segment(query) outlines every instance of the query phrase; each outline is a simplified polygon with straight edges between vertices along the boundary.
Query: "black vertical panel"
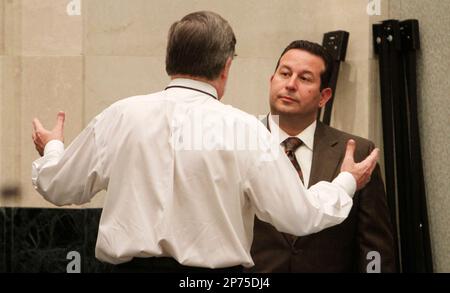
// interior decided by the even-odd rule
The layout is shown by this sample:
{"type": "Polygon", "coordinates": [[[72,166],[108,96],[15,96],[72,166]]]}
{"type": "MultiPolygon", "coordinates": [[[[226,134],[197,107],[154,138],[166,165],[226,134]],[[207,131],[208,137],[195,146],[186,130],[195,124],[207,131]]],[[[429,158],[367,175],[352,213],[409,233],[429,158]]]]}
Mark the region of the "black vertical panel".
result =
{"type": "Polygon", "coordinates": [[[411,233],[411,226],[405,226],[405,223],[411,223],[410,215],[408,211],[411,209],[410,188],[409,182],[410,178],[409,153],[408,139],[409,133],[405,119],[407,111],[405,100],[405,81],[402,63],[401,62],[401,47],[400,24],[398,20],[388,20],[383,22],[383,26],[388,40],[388,56],[390,69],[390,89],[392,102],[393,112],[394,144],[396,181],[397,185],[398,214],[400,230],[402,265],[404,269],[410,267],[411,255],[413,247],[409,240],[411,233]]]}
{"type": "Polygon", "coordinates": [[[400,242],[401,268],[403,272],[432,272],[432,262],[425,193],[417,116],[417,90],[415,50],[419,49],[418,21],[410,20],[401,23],[397,20],[387,20],[373,26],[375,52],[379,55],[380,67],[381,102],[382,106],[386,182],[386,186],[389,204],[394,222],[398,219],[397,225],[400,242]],[[398,218],[395,212],[396,202],[398,209],[398,218]]]}
{"type": "MultiPolygon", "coordinates": [[[[322,44],[326,51],[331,54],[332,60],[332,68],[329,86],[332,90],[332,95],[330,99],[326,104],[322,119],[322,122],[327,125],[330,125],[332,110],[337,84],[340,67],[340,62],[345,61],[349,38],[349,33],[345,31],[339,30],[337,31],[332,31],[324,34],[323,40],[322,44]]],[[[320,120],[322,109],[318,109],[318,119],[320,120]]]]}
{"type": "Polygon", "coordinates": [[[395,229],[396,228],[397,218],[396,190],[394,140],[393,115],[393,110],[391,92],[390,90],[391,86],[391,72],[389,56],[388,34],[385,31],[383,24],[375,24],[373,27],[373,32],[375,48],[375,52],[379,55],[379,67],[381,91],[382,122],[383,134],[383,147],[385,171],[385,177],[386,193],[389,207],[391,214],[391,219],[394,224],[395,229]]]}
{"type": "Polygon", "coordinates": [[[427,206],[423,170],[420,139],[418,122],[417,101],[417,88],[416,51],[420,49],[419,24],[417,20],[404,20],[401,24],[403,51],[402,57],[405,69],[406,87],[407,96],[405,101],[408,115],[407,119],[409,132],[409,139],[411,178],[410,182],[411,188],[411,206],[409,212],[412,218],[411,227],[411,239],[414,243],[414,262],[410,270],[417,272],[432,272],[432,257],[429,230],[427,206]]]}
{"type": "MultiPolygon", "coordinates": [[[[384,147],[385,175],[386,193],[391,215],[391,219],[394,225],[396,244],[396,249],[398,252],[400,246],[397,227],[397,215],[398,204],[397,200],[398,196],[396,170],[396,158],[394,109],[395,97],[393,89],[395,81],[394,76],[396,69],[392,59],[392,51],[396,51],[395,46],[399,43],[394,41],[393,30],[391,26],[383,24],[373,25],[373,32],[375,48],[375,52],[379,55],[379,60],[381,92],[382,119],[384,147]]],[[[397,267],[400,262],[397,258],[397,267]]],[[[401,256],[400,251],[397,256],[401,256]]]]}
{"type": "Polygon", "coordinates": [[[322,122],[327,125],[330,125],[331,119],[332,110],[334,101],[335,93],[337,85],[338,76],[340,68],[340,61],[334,61],[333,69],[332,72],[330,80],[330,86],[332,89],[332,96],[325,106],[325,109],[322,122]]]}

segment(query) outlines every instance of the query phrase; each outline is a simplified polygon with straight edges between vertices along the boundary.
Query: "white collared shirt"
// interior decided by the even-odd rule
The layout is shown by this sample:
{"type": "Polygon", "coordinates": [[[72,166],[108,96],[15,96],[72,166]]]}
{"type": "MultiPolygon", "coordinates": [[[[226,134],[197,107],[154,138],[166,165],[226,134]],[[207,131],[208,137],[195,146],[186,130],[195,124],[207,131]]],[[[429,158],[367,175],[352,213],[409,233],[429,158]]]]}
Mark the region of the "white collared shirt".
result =
{"type": "Polygon", "coordinates": [[[44,156],[32,163],[32,183],[45,199],[57,205],[80,204],[88,202],[101,189],[107,190],[97,238],[96,258],[114,264],[126,262],[136,257],[171,256],[183,265],[216,268],[240,265],[248,267],[253,265],[250,251],[253,235],[253,222],[255,214],[261,219],[270,223],[283,232],[298,235],[313,233],[343,221],[351,209],[356,183],[351,173],[342,173],[332,183],[321,182],[306,190],[301,183],[295,169],[266,128],[256,118],[230,106],[223,104],[209,95],[217,96],[216,90],[208,84],[188,79],[175,79],[168,85],[177,87],[152,94],[132,97],[118,101],[96,116],[76,139],[65,150],[62,142],[54,140],[46,144],[44,156]],[[251,146],[247,141],[258,141],[258,147],[251,146]]]}
{"type": "MultiPolygon", "coordinates": [[[[295,151],[295,155],[298,162],[302,171],[302,175],[304,180],[304,186],[308,187],[312,163],[313,156],[314,136],[316,128],[317,122],[315,121],[311,124],[300,133],[296,136],[304,143],[295,151]]],[[[270,113],[268,121],[269,125],[272,132],[277,134],[277,138],[280,144],[290,136],[283,130],[279,127],[278,123],[274,120],[272,115],[270,113]]]]}

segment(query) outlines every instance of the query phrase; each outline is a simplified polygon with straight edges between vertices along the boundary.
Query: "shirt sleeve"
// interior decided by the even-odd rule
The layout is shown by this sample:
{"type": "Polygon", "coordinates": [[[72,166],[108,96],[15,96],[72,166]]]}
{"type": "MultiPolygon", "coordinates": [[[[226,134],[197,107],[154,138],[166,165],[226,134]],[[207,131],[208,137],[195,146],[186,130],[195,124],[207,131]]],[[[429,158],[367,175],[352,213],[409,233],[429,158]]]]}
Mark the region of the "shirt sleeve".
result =
{"type": "Polygon", "coordinates": [[[306,189],[302,183],[295,169],[278,144],[276,148],[272,146],[270,152],[264,154],[265,160],[259,160],[253,167],[249,168],[244,186],[244,192],[253,203],[257,217],[263,221],[269,222],[279,231],[300,236],[317,232],[334,225],[339,224],[347,218],[353,204],[352,197],[356,190],[356,181],[350,173],[346,172],[341,173],[332,183],[322,181],[306,189]]]}
{"type": "Polygon", "coordinates": [[[53,140],[47,143],[44,150],[44,156],[38,159],[32,163],[32,183],[34,187],[45,199],[54,204],[60,206],[72,204],[82,204],[88,202],[99,191],[106,188],[106,181],[103,175],[102,159],[96,142],[95,127],[99,114],[75,139],[65,151],[64,144],[58,140],[53,140]]]}

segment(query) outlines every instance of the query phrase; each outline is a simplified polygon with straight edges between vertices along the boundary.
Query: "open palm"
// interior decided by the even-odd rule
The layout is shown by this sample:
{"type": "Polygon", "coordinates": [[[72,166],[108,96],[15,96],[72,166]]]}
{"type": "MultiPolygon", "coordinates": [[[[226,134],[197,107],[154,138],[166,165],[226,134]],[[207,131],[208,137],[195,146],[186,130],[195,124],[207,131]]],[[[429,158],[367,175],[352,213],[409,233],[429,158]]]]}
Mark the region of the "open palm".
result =
{"type": "Polygon", "coordinates": [[[341,172],[347,171],[351,173],[354,177],[356,181],[357,185],[357,190],[360,190],[362,188],[370,181],[371,175],[377,163],[379,155],[379,148],[374,149],[370,155],[363,161],[359,163],[355,163],[354,158],[354,154],[356,146],[356,142],[352,139],[348,141],[345,156],[343,162],[341,166],[341,172]]]}
{"type": "Polygon", "coordinates": [[[40,121],[37,118],[33,119],[33,129],[32,138],[35,145],[36,150],[38,151],[41,156],[43,156],[45,147],[48,142],[52,140],[59,140],[64,142],[64,138],[63,133],[64,129],[65,113],[60,111],[57,115],[57,121],[55,127],[50,131],[44,128],[40,121]]]}

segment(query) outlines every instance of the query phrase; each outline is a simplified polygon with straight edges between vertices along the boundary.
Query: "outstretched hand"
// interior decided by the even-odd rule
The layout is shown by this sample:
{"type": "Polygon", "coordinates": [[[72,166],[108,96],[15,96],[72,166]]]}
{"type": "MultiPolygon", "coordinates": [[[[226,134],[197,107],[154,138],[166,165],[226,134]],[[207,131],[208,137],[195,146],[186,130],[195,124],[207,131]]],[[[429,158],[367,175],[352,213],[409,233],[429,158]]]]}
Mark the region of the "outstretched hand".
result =
{"type": "Polygon", "coordinates": [[[374,149],[370,155],[363,161],[359,163],[355,163],[354,158],[354,153],[356,145],[354,140],[350,139],[347,144],[345,156],[343,162],[341,166],[341,172],[347,171],[351,173],[354,177],[356,181],[357,185],[357,190],[361,189],[370,181],[371,175],[377,163],[379,155],[379,148],[374,149]]]}
{"type": "Polygon", "coordinates": [[[57,121],[55,127],[50,131],[44,128],[39,120],[36,118],[33,119],[33,129],[32,138],[36,149],[41,156],[43,156],[45,146],[49,141],[54,140],[59,140],[64,142],[64,136],[63,136],[65,116],[65,112],[60,111],[57,115],[57,121]]]}

